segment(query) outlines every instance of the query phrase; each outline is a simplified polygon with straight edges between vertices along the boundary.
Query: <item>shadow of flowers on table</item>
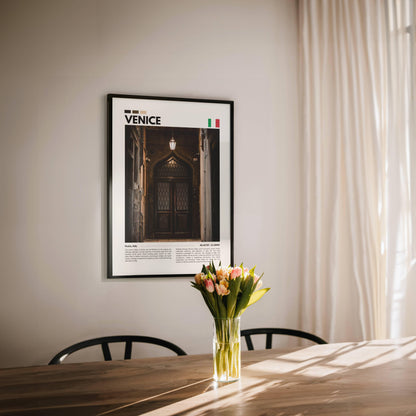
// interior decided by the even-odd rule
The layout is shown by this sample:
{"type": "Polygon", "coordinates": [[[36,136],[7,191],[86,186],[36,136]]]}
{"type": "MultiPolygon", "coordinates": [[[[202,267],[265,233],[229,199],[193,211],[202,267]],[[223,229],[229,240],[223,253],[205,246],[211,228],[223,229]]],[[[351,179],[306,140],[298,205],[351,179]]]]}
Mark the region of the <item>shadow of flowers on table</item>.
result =
{"type": "Polygon", "coordinates": [[[361,414],[378,416],[383,415],[416,414],[416,337],[406,339],[319,345],[301,349],[286,354],[265,352],[267,358],[243,368],[242,377],[238,382],[220,385],[213,385],[213,389],[204,393],[160,408],[144,414],[151,416],[196,415],[200,416],[211,415],[252,415],[356,415],[361,414]]]}

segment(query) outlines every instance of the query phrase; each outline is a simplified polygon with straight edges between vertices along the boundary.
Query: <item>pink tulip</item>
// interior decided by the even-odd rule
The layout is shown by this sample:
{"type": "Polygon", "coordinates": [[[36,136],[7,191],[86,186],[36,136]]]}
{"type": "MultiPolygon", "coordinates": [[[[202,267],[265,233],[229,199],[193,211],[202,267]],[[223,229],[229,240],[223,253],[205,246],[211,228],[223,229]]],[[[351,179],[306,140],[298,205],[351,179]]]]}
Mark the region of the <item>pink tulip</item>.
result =
{"type": "Polygon", "coordinates": [[[205,287],[206,289],[209,293],[213,293],[214,291],[214,284],[212,280],[211,279],[208,279],[204,280],[205,287]]]}
{"type": "Polygon", "coordinates": [[[233,268],[231,272],[230,277],[232,280],[236,278],[241,276],[242,272],[241,268],[240,267],[237,267],[233,268]]]}
{"type": "Polygon", "coordinates": [[[259,276],[255,274],[254,277],[254,282],[256,289],[260,289],[262,285],[262,281],[260,280],[259,282],[259,276]]]}
{"type": "Polygon", "coordinates": [[[221,296],[225,296],[229,294],[230,292],[227,286],[226,287],[226,283],[224,280],[219,283],[221,284],[215,284],[215,288],[218,295],[221,296]]]}

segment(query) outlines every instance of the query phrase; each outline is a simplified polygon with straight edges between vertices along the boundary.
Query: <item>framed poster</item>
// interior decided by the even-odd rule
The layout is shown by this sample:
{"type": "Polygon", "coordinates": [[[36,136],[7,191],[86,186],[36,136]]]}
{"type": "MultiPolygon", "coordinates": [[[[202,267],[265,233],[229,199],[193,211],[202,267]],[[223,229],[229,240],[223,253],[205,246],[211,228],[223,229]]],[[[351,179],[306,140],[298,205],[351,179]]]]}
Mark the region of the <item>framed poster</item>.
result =
{"type": "Polygon", "coordinates": [[[225,265],[233,264],[233,101],[228,101],[108,94],[108,278],[145,277],[175,277],[190,276],[199,272],[203,264],[213,261],[225,265]]]}

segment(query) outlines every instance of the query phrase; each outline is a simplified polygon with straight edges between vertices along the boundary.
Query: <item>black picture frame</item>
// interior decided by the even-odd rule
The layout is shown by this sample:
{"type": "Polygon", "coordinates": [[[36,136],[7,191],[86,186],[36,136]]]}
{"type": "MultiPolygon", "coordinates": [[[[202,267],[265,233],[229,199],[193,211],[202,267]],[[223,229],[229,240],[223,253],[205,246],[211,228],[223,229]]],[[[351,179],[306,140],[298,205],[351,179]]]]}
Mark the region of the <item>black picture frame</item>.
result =
{"type": "Polygon", "coordinates": [[[108,222],[107,245],[108,250],[107,275],[109,279],[118,278],[189,277],[200,271],[202,265],[212,261],[224,265],[233,264],[233,135],[234,101],[118,94],[107,94],[108,136],[108,222]]]}

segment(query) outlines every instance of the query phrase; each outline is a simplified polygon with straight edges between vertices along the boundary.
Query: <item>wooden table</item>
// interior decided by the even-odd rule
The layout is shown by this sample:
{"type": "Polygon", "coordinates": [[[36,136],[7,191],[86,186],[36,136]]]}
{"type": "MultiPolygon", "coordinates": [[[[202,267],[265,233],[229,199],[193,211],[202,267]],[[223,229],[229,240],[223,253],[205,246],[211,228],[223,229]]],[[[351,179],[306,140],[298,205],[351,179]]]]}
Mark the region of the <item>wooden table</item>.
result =
{"type": "Polygon", "coordinates": [[[151,416],[196,415],[236,415],[240,416],[271,415],[375,415],[416,415],[416,336],[405,339],[319,345],[288,351],[268,350],[245,352],[242,357],[243,365],[241,381],[217,385],[212,382],[212,356],[201,355],[121,361],[73,364],[6,369],[0,370],[0,415],[40,415],[44,416],[77,415],[143,415],[151,416]]]}

